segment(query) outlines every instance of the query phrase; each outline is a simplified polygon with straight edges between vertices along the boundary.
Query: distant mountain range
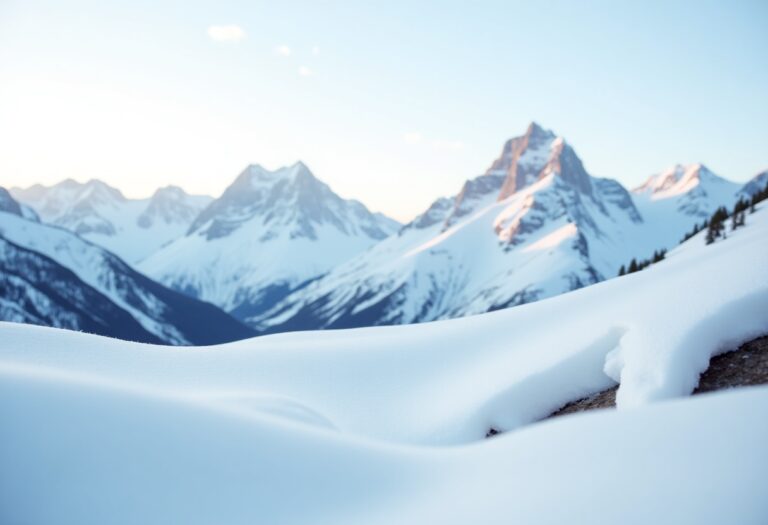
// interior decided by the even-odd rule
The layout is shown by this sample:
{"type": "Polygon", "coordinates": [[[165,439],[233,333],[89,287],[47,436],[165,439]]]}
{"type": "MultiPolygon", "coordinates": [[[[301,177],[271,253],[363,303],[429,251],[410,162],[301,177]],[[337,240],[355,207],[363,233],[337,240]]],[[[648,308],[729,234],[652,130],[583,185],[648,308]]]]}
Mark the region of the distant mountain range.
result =
{"type": "Polygon", "coordinates": [[[210,339],[231,339],[278,331],[411,323],[476,314],[535,301],[609,279],[628,261],[677,244],[684,234],[720,206],[731,207],[739,197],[748,197],[768,184],[768,171],[759,174],[744,186],[723,179],[701,164],[677,165],[652,177],[630,192],[615,180],[590,176],[573,147],[563,138],[533,122],[523,135],[508,140],[483,174],[466,182],[455,196],[440,198],[406,226],[370,210],[358,201],[342,199],[301,163],[271,171],[257,165],[248,166],[218,198],[192,196],[175,187],[160,188],[150,199],[128,200],[116,189],[95,180],[83,184],[68,180],[50,187],[37,185],[0,193],[0,233],[6,265],[18,274],[8,282],[0,317],[108,333],[104,325],[121,326],[139,340],[190,343],[204,336],[200,314],[207,307],[217,329],[210,339]],[[44,286],[45,275],[57,275],[56,281],[70,283],[65,288],[100,294],[116,307],[100,306],[101,318],[88,318],[87,304],[44,286]],[[25,265],[38,270],[27,291],[19,283],[25,265]],[[48,307],[28,308],[35,293],[46,297],[48,307]],[[202,300],[213,303],[255,330],[251,331],[202,300]],[[138,325],[103,319],[128,314],[138,325]]]}
{"type": "Polygon", "coordinates": [[[394,235],[282,300],[262,315],[246,318],[247,323],[263,331],[350,327],[421,322],[480,313],[539,300],[614,277],[620,265],[637,256],[648,256],[656,249],[674,246],[691,226],[709,216],[719,205],[732,205],[741,186],[718,177],[702,165],[677,166],[652,178],[630,193],[617,181],[589,176],[574,149],[563,138],[532,123],[524,135],[508,140],[485,174],[468,181],[454,198],[436,200],[429,209],[394,235]]]}
{"type": "Polygon", "coordinates": [[[188,195],[181,188],[170,186],[158,189],[149,199],[128,199],[117,189],[97,180],[80,183],[69,179],[49,187],[37,184],[27,188],[13,188],[9,191],[19,201],[34,209],[44,222],[65,228],[112,251],[131,264],[137,263],[167,243],[184,234],[203,208],[212,201],[212,197],[188,195]]]}
{"type": "Polygon", "coordinates": [[[0,188],[0,313],[0,319],[72,329],[142,342],[182,345],[190,344],[197,345],[213,344],[250,337],[256,333],[213,305],[186,296],[163,286],[138,272],[112,253],[63,228],[41,223],[13,199],[5,189],[0,188]]]}

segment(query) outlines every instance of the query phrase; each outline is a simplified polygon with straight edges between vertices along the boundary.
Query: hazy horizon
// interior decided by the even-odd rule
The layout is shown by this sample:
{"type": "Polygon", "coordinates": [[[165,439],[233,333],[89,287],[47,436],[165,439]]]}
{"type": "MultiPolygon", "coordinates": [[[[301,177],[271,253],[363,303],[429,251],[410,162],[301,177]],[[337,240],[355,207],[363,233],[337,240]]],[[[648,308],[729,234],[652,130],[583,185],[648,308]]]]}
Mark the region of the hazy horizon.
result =
{"type": "Polygon", "coordinates": [[[456,194],[464,180],[481,174],[500,153],[504,140],[522,134],[531,120],[567,138],[593,176],[614,178],[630,188],[671,165],[700,162],[727,179],[742,182],[768,167],[765,87],[768,83],[768,35],[763,31],[768,5],[755,0],[725,4],[693,2],[654,2],[636,6],[594,1],[578,5],[556,1],[539,4],[488,2],[471,8],[453,2],[415,5],[397,2],[384,7],[293,2],[255,6],[248,2],[106,5],[88,0],[61,5],[51,1],[9,1],[0,6],[0,177],[0,186],[23,186],[96,178],[120,189],[127,197],[147,197],[158,187],[173,184],[195,194],[219,195],[247,164],[261,164],[271,170],[300,160],[341,195],[405,222],[422,211],[437,197],[456,194]]]}

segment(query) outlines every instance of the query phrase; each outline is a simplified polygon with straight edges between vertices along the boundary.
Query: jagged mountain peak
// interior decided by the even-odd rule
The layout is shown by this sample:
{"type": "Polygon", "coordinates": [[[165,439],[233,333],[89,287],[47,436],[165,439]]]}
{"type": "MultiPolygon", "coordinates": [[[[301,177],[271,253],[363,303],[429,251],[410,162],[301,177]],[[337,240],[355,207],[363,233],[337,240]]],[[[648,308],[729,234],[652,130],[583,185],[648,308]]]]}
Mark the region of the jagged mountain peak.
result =
{"type": "Polygon", "coordinates": [[[742,186],[738,192],[737,197],[741,198],[750,199],[755,194],[764,189],[768,184],[768,169],[767,169],[760,172],[742,186]]]}
{"type": "Polygon", "coordinates": [[[55,184],[48,186],[36,184],[26,188],[12,188],[11,192],[14,197],[35,207],[45,217],[53,217],[83,203],[96,205],[113,202],[123,202],[127,200],[120,190],[98,179],[91,179],[85,182],[78,182],[70,177],[55,184]]]}
{"type": "Polygon", "coordinates": [[[317,239],[317,228],[330,227],[345,235],[362,235],[375,239],[385,238],[390,232],[390,222],[385,226],[358,201],[342,199],[326,184],[315,177],[303,162],[271,171],[257,164],[248,165],[219,198],[212,203],[194,220],[187,234],[203,234],[210,240],[227,236],[248,223],[259,224],[258,228],[264,240],[276,239],[286,235],[290,238],[300,238],[317,239]]]}
{"type": "Polygon", "coordinates": [[[143,212],[137,217],[136,224],[143,229],[147,229],[159,223],[168,226],[185,226],[190,224],[207,204],[214,199],[206,196],[191,195],[178,186],[169,185],[156,190],[143,212]]]}
{"type": "Polygon", "coordinates": [[[35,185],[25,188],[15,188],[10,191],[16,199],[34,209],[43,221],[62,227],[105,247],[131,263],[139,261],[166,243],[184,233],[203,207],[210,201],[210,197],[188,195],[181,188],[170,186],[156,190],[151,198],[137,199],[126,198],[121,191],[98,179],[79,182],[73,179],[67,179],[51,186],[35,185]]]}
{"type": "Polygon", "coordinates": [[[8,213],[19,216],[22,216],[21,206],[19,204],[4,187],[0,187],[0,212],[8,213]]]}
{"type": "Polygon", "coordinates": [[[641,185],[631,191],[637,194],[650,194],[656,199],[680,196],[689,192],[701,184],[717,184],[730,183],[726,180],[717,175],[702,163],[698,162],[690,164],[675,164],[657,174],[652,175],[641,185]]]}
{"type": "Polygon", "coordinates": [[[270,170],[259,164],[250,164],[241,172],[230,187],[238,190],[253,189],[258,189],[266,185],[272,185],[279,181],[293,181],[303,179],[308,179],[317,180],[306,165],[302,161],[298,161],[290,166],[284,166],[274,170],[270,170]]]}
{"type": "Polygon", "coordinates": [[[160,199],[181,200],[190,195],[180,187],[175,185],[168,185],[157,189],[152,195],[151,199],[160,199]]]}
{"type": "MultiPolygon", "coordinates": [[[[445,201],[436,201],[430,209],[411,223],[414,227],[421,228],[432,224],[437,221],[444,221],[444,229],[449,227],[469,214],[492,202],[504,201],[513,195],[520,192],[549,177],[557,178],[557,184],[552,185],[552,190],[558,192],[574,192],[594,199],[593,182],[575,151],[563,138],[533,122],[529,125],[525,134],[506,141],[502,149],[502,153],[484,175],[466,181],[461,190],[454,199],[452,209],[447,211],[445,201]]],[[[628,195],[623,200],[627,201],[626,207],[631,208],[631,201],[628,195]]]]}
{"type": "Polygon", "coordinates": [[[247,166],[219,198],[210,203],[193,222],[185,236],[171,243],[140,263],[142,270],[175,288],[218,304],[241,318],[262,310],[286,294],[325,273],[336,264],[357,254],[393,233],[400,224],[382,215],[371,213],[361,202],[340,198],[328,185],[316,178],[304,163],[298,163],[272,171],[255,164],[247,166]]]}
{"type": "Polygon", "coordinates": [[[501,155],[493,162],[485,175],[493,177],[504,176],[498,196],[498,200],[503,200],[549,175],[554,175],[569,183],[583,193],[591,195],[592,189],[589,177],[576,153],[563,137],[557,135],[552,131],[544,128],[533,121],[528,127],[525,134],[508,140],[503,146],[501,155]]]}
{"type": "Polygon", "coordinates": [[[0,186],[0,212],[8,213],[14,215],[36,222],[39,222],[39,218],[36,212],[30,207],[18,202],[6,188],[0,186]]]}

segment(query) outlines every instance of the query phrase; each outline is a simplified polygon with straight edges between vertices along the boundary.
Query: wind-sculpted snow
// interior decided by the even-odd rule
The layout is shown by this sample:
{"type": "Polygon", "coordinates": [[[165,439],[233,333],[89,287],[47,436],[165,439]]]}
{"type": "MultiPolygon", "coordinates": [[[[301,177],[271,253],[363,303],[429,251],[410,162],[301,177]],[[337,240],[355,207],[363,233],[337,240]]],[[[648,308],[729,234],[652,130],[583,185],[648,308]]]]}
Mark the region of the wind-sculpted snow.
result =
{"type": "Polygon", "coordinates": [[[277,524],[438,523],[761,523],[768,514],[765,490],[768,430],[768,387],[664,401],[690,394],[710,357],[768,331],[768,276],[760,263],[768,254],[768,208],[762,204],[743,227],[708,247],[698,234],[647,270],[536,303],[474,317],[418,325],[275,335],[213,347],[189,349],[142,345],[34,326],[0,323],[0,419],[4,422],[0,450],[0,521],[12,523],[273,523],[277,524]],[[564,417],[527,427],[564,404],[614,384],[619,379],[618,411],[564,417]],[[510,432],[482,441],[489,428],[510,432]]]}

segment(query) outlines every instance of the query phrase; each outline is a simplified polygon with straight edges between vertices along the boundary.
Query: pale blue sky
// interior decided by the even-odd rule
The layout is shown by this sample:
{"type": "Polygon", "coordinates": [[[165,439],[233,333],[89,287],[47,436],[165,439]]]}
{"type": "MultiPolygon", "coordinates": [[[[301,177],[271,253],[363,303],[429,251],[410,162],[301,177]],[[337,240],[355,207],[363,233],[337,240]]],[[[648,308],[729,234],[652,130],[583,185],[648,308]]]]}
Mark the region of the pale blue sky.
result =
{"type": "Polygon", "coordinates": [[[124,1],[0,0],[0,186],[98,177],[137,197],[147,195],[157,186],[174,182],[192,191],[218,195],[247,163],[260,163],[271,169],[300,159],[344,197],[357,197],[372,208],[404,220],[423,210],[435,197],[456,193],[463,181],[484,171],[508,137],[521,134],[532,119],[566,137],[593,175],[616,178],[629,187],[673,163],[703,162],[720,175],[742,182],[768,166],[768,1],[531,2],[374,2],[124,1]],[[222,42],[208,36],[210,26],[239,26],[246,37],[222,42]]]}

